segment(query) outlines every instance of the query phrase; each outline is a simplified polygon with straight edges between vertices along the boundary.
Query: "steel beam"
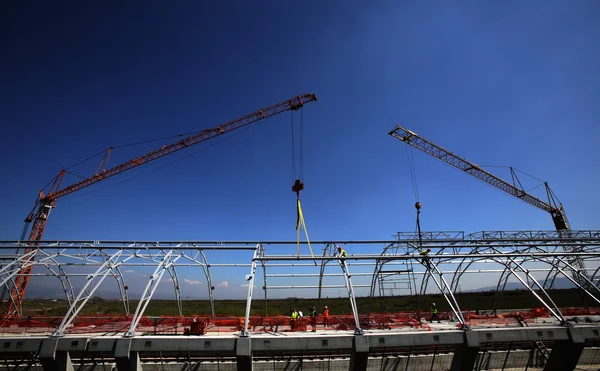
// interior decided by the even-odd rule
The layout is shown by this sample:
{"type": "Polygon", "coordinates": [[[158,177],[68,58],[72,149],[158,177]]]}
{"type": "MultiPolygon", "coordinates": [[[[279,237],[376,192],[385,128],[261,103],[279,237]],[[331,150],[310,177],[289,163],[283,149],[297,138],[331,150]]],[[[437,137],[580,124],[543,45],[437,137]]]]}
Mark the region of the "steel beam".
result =
{"type": "Polygon", "coordinates": [[[250,274],[246,276],[246,280],[248,283],[248,290],[246,308],[245,315],[244,328],[241,334],[242,337],[248,337],[249,333],[248,331],[250,314],[252,297],[254,284],[254,280],[257,262],[257,260],[264,252],[262,245],[259,244],[254,251],[254,256],[252,262],[252,266],[250,274]]]}
{"type": "Polygon", "coordinates": [[[343,272],[347,291],[349,298],[355,322],[355,335],[362,335],[363,332],[360,326],[360,323],[357,306],[351,279],[351,275],[349,271],[344,258],[338,258],[338,261],[343,272]]]}
{"type": "Polygon", "coordinates": [[[149,303],[164,274],[182,255],[178,255],[173,258],[172,257],[174,250],[169,250],[160,261],[154,272],[150,277],[132,319],[129,330],[125,334],[125,336],[130,337],[135,336],[135,330],[149,303]]]}
{"type": "Polygon", "coordinates": [[[53,336],[63,336],[66,330],[98,288],[113,269],[131,257],[125,258],[122,262],[117,261],[123,252],[120,250],[109,256],[107,256],[105,262],[92,275],[88,276],[87,281],[74,301],[69,308],[61,323],[53,334],[53,336]],[[94,284],[94,280],[99,277],[99,281],[94,284]]]}
{"type": "MultiPolygon", "coordinates": [[[[469,329],[458,303],[450,287],[446,281],[444,277],[442,272],[438,269],[437,265],[429,258],[425,258],[425,259],[429,259],[422,263],[427,265],[427,271],[431,273],[425,277],[431,277],[435,284],[439,288],[440,292],[444,297],[458,321],[461,325],[463,329],[469,329]],[[439,282],[438,279],[430,272],[435,272],[439,277],[439,282]]],[[[421,295],[424,295],[426,291],[427,280],[424,278],[422,282],[421,291],[421,295]]]]}
{"type": "Polygon", "coordinates": [[[211,308],[211,312],[212,316],[215,316],[214,300],[214,296],[213,292],[215,288],[212,282],[212,277],[210,271],[210,266],[206,257],[203,251],[201,249],[199,252],[201,257],[202,257],[204,264],[205,265],[201,265],[207,281],[208,294],[211,308]]]}

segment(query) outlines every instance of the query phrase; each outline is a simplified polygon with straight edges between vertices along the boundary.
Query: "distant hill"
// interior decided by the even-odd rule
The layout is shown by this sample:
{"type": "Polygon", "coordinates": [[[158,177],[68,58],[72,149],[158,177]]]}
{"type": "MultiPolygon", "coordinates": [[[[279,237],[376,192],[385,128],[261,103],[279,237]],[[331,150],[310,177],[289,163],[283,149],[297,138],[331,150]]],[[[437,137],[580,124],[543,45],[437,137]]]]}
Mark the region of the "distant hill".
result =
{"type": "MultiPolygon", "coordinates": [[[[554,284],[554,289],[568,289],[575,288],[575,285],[568,279],[564,277],[556,277],[554,284]]],[[[506,291],[519,290],[527,290],[520,282],[507,282],[505,289],[506,291]]],[[[466,291],[468,292],[477,292],[494,291],[498,288],[495,286],[488,286],[487,287],[483,287],[476,289],[466,291]]]]}
{"type": "MultiPolygon", "coordinates": [[[[34,285],[29,285],[27,292],[27,298],[65,299],[64,292],[61,287],[54,282],[49,280],[48,282],[38,282],[34,285]]],[[[112,289],[105,289],[101,288],[95,292],[94,296],[101,297],[107,299],[115,299],[120,297],[116,287],[112,289]]],[[[569,289],[575,287],[570,280],[564,277],[558,277],[555,281],[555,289],[569,289]]],[[[505,291],[520,290],[525,290],[524,286],[519,282],[508,282],[505,291]]],[[[163,292],[157,291],[154,296],[154,299],[171,299],[173,296],[172,290],[163,292]]],[[[478,292],[495,291],[497,286],[488,286],[469,290],[462,290],[462,292],[478,292]]],[[[129,298],[138,298],[141,294],[141,290],[129,289],[129,298]]],[[[200,300],[204,293],[198,291],[194,296],[184,296],[184,299],[200,300]]],[[[282,300],[291,300],[296,299],[293,297],[289,297],[282,300]]]]}

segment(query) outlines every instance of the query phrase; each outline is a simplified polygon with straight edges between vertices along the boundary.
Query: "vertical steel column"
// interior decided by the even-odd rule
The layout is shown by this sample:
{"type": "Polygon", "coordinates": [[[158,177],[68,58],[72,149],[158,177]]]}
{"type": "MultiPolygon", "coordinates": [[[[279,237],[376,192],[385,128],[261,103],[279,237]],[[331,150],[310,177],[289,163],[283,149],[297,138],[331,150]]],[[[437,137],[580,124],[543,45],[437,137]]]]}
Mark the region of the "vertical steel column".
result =
{"type": "Polygon", "coordinates": [[[263,289],[264,293],[265,309],[265,315],[268,315],[268,306],[267,287],[267,282],[266,265],[264,261],[261,261],[261,264],[263,272],[263,289]]]}
{"type": "Polygon", "coordinates": [[[172,280],[174,287],[174,291],[178,308],[178,312],[179,316],[183,316],[182,309],[182,305],[181,294],[180,285],[177,273],[174,265],[171,265],[167,270],[168,273],[172,280]]]}
{"type": "MultiPolygon", "coordinates": [[[[322,296],[322,288],[323,278],[325,267],[328,262],[328,260],[322,260],[321,263],[320,271],[319,276],[318,299],[317,303],[317,307],[320,308],[320,304],[322,296]]],[[[325,257],[328,255],[329,249],[332,244],[328,243],[329,244],[326,244],[323,250],[323,257],[325,257]]],[[[335,246],[335,244],[332,245],[335,246]]]]}
{"type": "Polygon", "coordinates": [[[212,279],[210,271],[210,266],[205,255],[202,250],[199,250],[199,252],[202,257],[204,264],[202,268],[205,274],[207,280],[208,292],[211,309],[211,315],[215,317],[214,301],[213,290],[214,292],[214,287],[212,283],[212,279]]]}
{"type": "Polygon", "coordinates": [[[149,303],[164,274],[181,256],[180,255],[171,260],[171,256],[174,250],[170,250],[162,259],[151,276],[142,295],[132,319],[129,330],[124,335],[127,337],[131,337],[135,335],[135,330],[149,303]]]}
{"type": "MultiPolygon", "coordinates": [[[[381,286],[382,284],[380,274],[381,276],[381,270],[382,270],[385,263],[385,261],[378,260],[375,262],[375,266],[373,274],[371,283],[370,294],[369,294],[371,298],[374,298],[375,294],[375,287],[379,282],[379,287],[380,297],[381,295],[381,286]]],[[[388,249],[391,245],[385,247],[381,255],[385,255],[388,249]]]]}
{"type": "Polygon", "coordinates": [[[354,333],[357,335],[362,335],[363,331],[360,327],[360,323],[359,319],[357,306],[355,297],[351,281],[351,276],[349,272],[344,258],[340,258],[338,261],[343,271],[347,290],[349,297],[354,318],[356,328],[354,333]]]}
{"type": "Polygon", "coordinates": [[[256,249],[252,260],[251,273],[245,277],[248,282],[248,290],[246,308],[245,315],[244,328],[241,334],[242,337],[248,337],[249,335],[248,329],[250,316],[252,296],[253,292],[254,280],[257,263],[256,259],[263,256],[263,248],[262,244],[258,244],[256,249]]]}
{"type": "Polygon", "coordinates": [[[115,272],[112,273],[117,282],[117,284],[123,305],[125,314],[127,316],[129,316],[129,307],[128,292],[128,288],[125,283],[123,275],[118,266],[115,268],[115,272]]]}

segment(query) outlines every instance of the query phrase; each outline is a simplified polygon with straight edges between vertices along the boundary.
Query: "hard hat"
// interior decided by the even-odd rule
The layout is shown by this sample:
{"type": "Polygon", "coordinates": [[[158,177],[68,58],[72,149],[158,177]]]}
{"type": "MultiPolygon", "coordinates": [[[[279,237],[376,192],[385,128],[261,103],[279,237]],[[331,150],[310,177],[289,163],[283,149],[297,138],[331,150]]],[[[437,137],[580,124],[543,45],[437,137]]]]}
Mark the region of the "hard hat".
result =
{"type": "Polygon", "coordinates": [[[326,309],[329,307],[325,306],[323,307],[326,309]]]}
{"type": "Polygon", "coordinates": [[[431,304],[434,306],[437,304],[433,303],[431,304]]]}
{"type": "Polygon", "coordinates": [[[339,251],[340,250],[343,249],[339,246],[337,247],[339,251]]]}
{"type": "Polygon", "coordinates": [[[430,247],[429,249],[428,247],[427,251],[431,251],[430,247]]]}

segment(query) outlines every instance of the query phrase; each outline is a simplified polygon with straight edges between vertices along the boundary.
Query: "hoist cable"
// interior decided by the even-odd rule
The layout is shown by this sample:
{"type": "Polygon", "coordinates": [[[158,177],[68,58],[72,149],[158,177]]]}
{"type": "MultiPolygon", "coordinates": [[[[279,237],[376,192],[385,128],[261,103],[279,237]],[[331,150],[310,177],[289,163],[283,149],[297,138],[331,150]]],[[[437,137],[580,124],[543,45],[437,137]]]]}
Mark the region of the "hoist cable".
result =
{"type": "Polygon", "coordinates": [[[200,133],[203,131],[194,131],[196,132],[191,132],[174,135],[165,137],[148,140],[135,142],[130,143],[116,146],[112,147],[114,148],[122,148],[132,146],[149,143],[171,139],[181,137],[187,137],[191,135],[195,135],[200,133]]]}
{"type": "Polygon", "coordinates": [[[70,171],[65,170],[65,173],[68,174],[69,174],[81,179],[86,179],[86,177],[76,174],[70,171]]]}
{"type": "Polygon", "coordinates": [[[56,182],[57,176],[56,176],[50,180],[42,189],[43,190],[47,189],[55,180],[56,182]]]}
{"type": "Polygon", "coordinates": [[[293,111],[291,111],[291,138],[292,144],[291,142],[292,154],[292,172],[293,178],[292,176],[292,181],[296,181],[296,171],[295,150],[295,145],[294,130],[294,126],[293,111]]]}
{"type": "Polygon", "coordinates": [[[70,166],[65,168],[65,170],[71,169],[72,168],[95,157],[106,152],[106,150],[103,150],[99,152],[84,159],[70,166]]]}
{"type": "MultiPolygon", "coordinates": [[[[110,147],[112,149],[123,148],[142,144],[151,143],[159,141],[181,137],[185,137],[197,134],[202,131],[196,131],[192,132],[185,133],[169,136],[148,140],[129,143],[110,147]]],[[[69,166],[65,168],[67,170],[83,163],[93,158],[102,154],[106,153],[107,150],[102,150],[95,154],[88,157],[69,166]]]]}
{"type": "Polygon", "coordinates": [[[300,161],[300,168],[299,175],[301,180],[303,180],[303,165],[304,161],[303,156],[303,147],[304,149],[303,142],[303,111],[304,110],[300,109],[300,147],[299,151],[300,161]]]}
{"type": "Polygon", "coordinates": [[[411,179],[415,201],[419,201],[418,187],[417,182],[416,175],[416,171],[414,163],[414,160],[412,152],[412,147],[408,146],[406,146],[407,155],[407,159],[409,167],[409,171],[411,179]]]}
{"type": "MultiPolygon", "coordinates": [[[[414,267],[413,262],[414,261],[410,260],[413,283],[415,290],[417,310],[418,319],[420,322],[421,316],[421,305],[420,288],[418,291],[416,283],[416,278],[414,272],[414,267]]],[[[422,237],[420,225],[420,203],[417,202],[416,206],[417,210],[416,223],[416,231],[418,234],[418,243],[419,241],[418,250],[419,255],[422,250],[422,237]],[[419,205],[417,208],[417,204],[419,205]]],[[[422,279],[424,280],[427,278],[425,274],[422,279]]]]}

